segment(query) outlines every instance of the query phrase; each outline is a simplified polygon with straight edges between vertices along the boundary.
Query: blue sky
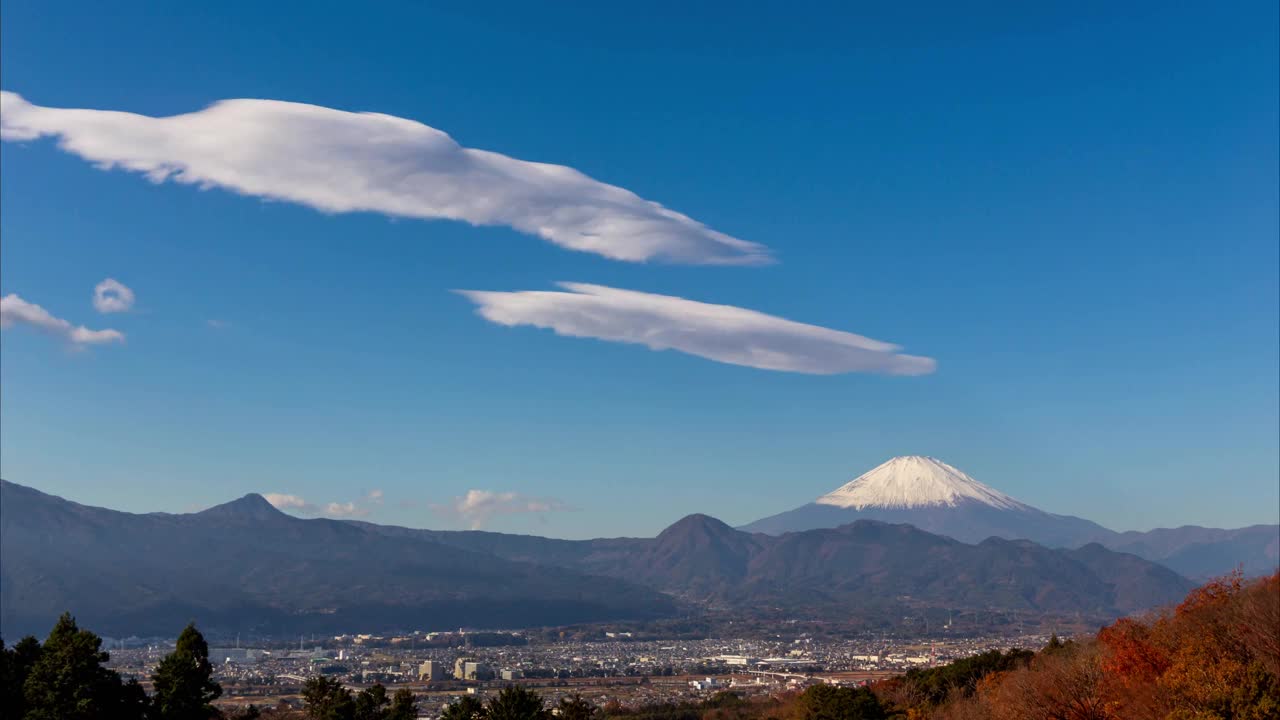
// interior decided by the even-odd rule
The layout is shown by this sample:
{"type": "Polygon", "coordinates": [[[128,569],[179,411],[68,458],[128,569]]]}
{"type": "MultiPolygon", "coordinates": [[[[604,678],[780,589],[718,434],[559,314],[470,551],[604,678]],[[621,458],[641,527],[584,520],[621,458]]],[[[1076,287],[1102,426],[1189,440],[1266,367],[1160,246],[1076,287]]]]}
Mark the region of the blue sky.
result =
{"type": "MultiPolygon", "coordinates": [[[[605,256],[634,248],[607,236],[608,253],[579,252],[512,227],[344,211],[102,170],[50,137],[6,140],[0,148],[0,285],[72,325],[120,331],[126,341],[77,344],[18,321],[2,331],[0,475],[81,502],[138,511],[196,509],[254,491],[294,495],[317,509],[349,503],[375,521],[427,527],[484,527],[567,537],[651,534],[691,511],[741,523],[799,505],[897,454],[931,454],[1028,503],[1121,529],[1276,522],[1280,513],[1280,344],[1277,11],[1274,3],[982,5],[891,10],[786,2],[763,7],[593,4],[530,7],[468,4],[101,4],[7,1],[0,19],[0,86],[38,107],[125,111],[155,117],[197,112],[224,98],[276,100],[405,118],[446,132],[462,146],[570,168],[686,215],[716,232],[764,246],[775,263],[722,264],[659,256],[637,262],[605,256]],[[524,306],[529,296],[497,295],[511,327],[479,317],[476,304],[451,290],[555,291],[562,280],[735,307],[903,346],[901,352],[937,361],[931,374],[887,374],[791,325],[751,328],[791,369],[763,369],[635,344],[565,336],[519,323],[553,309],[561,326],[603,312],[612,331],[660,331],[723,361],[743,338],[735,315],[685,327],[690,308],[588,312],[524,306]],[[94,285],[114,277],[136,295],[127,313],[94,310],[94,285]],[[472,490],[515,494],[485,507],[533,511],[460,516],[456,502],[472,490]]],[[[251,159],[321,192],[351,168],[301,169],[253,150],[251,159]]],[[[482,187],[491,214],[511,214],[501,187],[482,187]]],[[[91,122],[76,137],[97,143],[103,131],[91,122]]],[[[170,152],[147,140],[128,152],[170,152]]],[[[582,188],[548,189],[555,202],[582,188]]]]}

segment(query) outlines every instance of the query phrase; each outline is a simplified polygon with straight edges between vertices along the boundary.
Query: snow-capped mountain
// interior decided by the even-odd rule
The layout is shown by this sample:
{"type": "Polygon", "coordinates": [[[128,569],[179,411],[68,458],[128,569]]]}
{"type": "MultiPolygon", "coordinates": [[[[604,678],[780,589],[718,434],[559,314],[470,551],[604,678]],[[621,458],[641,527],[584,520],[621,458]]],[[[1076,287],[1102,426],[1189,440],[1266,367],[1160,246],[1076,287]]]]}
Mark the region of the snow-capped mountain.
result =
{"type": "Polygon", "coordinates": [[[1032,510],[1029,506],[979,482],[960,470],[932,457],[916,456],[904,456],[894,458],[816,500],[817,504],[861,510],[865,508],[915,508],[935,506],[955,507],[965,502],[976,502],[997,508],[1011,510],[1032,510]]]}
{"type": "Polygon", "coordinates": [[[861,518],[910,524],[929,532],[946,535],[965,542],[977,542],[993,536],[1012,539],[1027,539],[1053,547],[1072,547],[1114,536],[1114,532],[1088,520],[1045,512],[1017,500],[974,479],[962,471],[935,458],[922,456],[905,456],[894,458],[807,504],[793,510],[759,520],[743,527],[745,531],[772,534],[838,526],[861,518]]]}

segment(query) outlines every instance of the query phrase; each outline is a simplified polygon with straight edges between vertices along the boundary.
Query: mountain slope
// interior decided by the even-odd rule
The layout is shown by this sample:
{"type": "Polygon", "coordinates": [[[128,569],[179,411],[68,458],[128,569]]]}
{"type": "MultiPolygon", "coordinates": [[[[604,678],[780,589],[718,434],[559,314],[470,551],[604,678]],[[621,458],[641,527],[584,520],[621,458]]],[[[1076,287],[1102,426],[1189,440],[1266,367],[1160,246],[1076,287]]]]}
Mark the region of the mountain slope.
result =
{"type": "Polygon", "coordinates": [[[966,542],[978,542],[988,537],[1025,538],[1050,546],[1075,546],[1113,535],[1112,531],[1084,519],[1048,513],[1020,502],[975,480],[961,471],[934,458],[915,456],[905,456],[891,459],[834,491],[796,509],[758,520],[740,528],[747,531],[773,534],[835,526],[861,519],[910,524],[932,533],[942,534],[966,542]]]}
{"type": "Polygon", "coordinates": [[[766,607],[792,615],[900,617],[910,607],[1083,614],[1101,619],[1177,600],[1191,587],[1188,581],[1143,559],[1093,545],[1077,550],[1053,550],[1025,540],[989,539],[972,545],[905,525],[863,520],[838,527],[774,535],[744,533],[706,515],[689,515],[653,538],[571,541],[495,533],[418,530],[360,522],[293,518],[255,494],[194,514],[132,514],[80,505],[0,480],[0,623],[6,633],[42,632],[64,608],[108,634],[169,633],[193,617],[210,629],[282,633],[470,626],[507,627],[670,616],[678,610],[672,595],[705,607],[751,611],[766,607]]]}
{"type": "Polygon", "coordinates": [[[704,515],[691,515],[671,525],[656,538],[564,541],[489,533],[380,529],[395,534],[427,533],[442,543],[467,548],[481,546],[535,562],[569,567],[594,574],[630,579],[700,604],[746,610],[767,606],[797,613],[840,616],[907,604],[955,608],[1082,613],[1095,617],[1110,617],[1179,600],[1193,584],[1171,571],[1132,555],[1124,555],[1101,548],[1087,552],[1049,549],[1031,542],[990,539],[978,544],[967,544],[906,525],[863,520],[835,528],[771,535],[745,533],[704,515]]]}
{"type": "Polygon", "coordinates": [[[44,632],[64,609],[73,610],[84,623],[109,634],[171,633],[194,616],[210,628],[280,632],[461,626],[509,627],[665,616],[676,610],[670,598],[623,580],[592,577],[570,569],[543,567],[442,545],[423,538],[396,538],[350,523],[325,519],[303,520],[279,512],[257,494],[195,514],[132,514],[81,505],[0,480],[0,623],[6,633],[44,632]]]}
{"type": "Polygon", "coordinates": [[[1123,532],[1103,543],[1112,549],[1133,554],[1159,562],[1189,577],[1201,579],[1222,575],[1239,567],[1249,576],[1259,576],[1273,573],[1280,564],[1280,525],[1256,525],[1235,529],[1221,529],[1196,526],[1184,526],[1176,528],[1160,528],[1145,532],[1123,532]]]}
{"type": "Polygon", "coordinates": [[[797,508],[747,524],[743,530],[774,535],[803,530],[835,527],[861,519],[910,524],[927,531],[973,543],[987,538],[1026,539],[1051,547],[1080,547],[1093,543],[1160,563],[1185,576],[1200,578],[1224,574],[1240,566],[1250,575],[1272,573],[1280,563],[1280,525],[1262,525],[1232,530],[1193,527],[1118,533],[1079,517],[1051,514],[1021,502],[975,480],[963,472],[933,457],[905,456],[892,459],[835,490],[797,508]]]}

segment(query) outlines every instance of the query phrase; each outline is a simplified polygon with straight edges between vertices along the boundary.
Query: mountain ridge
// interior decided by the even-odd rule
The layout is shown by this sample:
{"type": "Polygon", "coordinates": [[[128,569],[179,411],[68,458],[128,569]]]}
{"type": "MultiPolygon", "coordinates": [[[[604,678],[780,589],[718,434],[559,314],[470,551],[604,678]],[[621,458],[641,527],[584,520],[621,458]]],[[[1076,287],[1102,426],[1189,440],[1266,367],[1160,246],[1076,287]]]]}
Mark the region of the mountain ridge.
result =
{"type": "Polygon", "coordinates": [[[488,626],[491,618],[502,617],[512,626],[669,617],[680,610],[669,597],[635,583],[448,546],[422,538],[390,537],[341,520],[293,518],[248,496],[195,514],[133,514],[79,504],[0,479],[0,624],[6,633],[44,632],[62,610],[72,610],[83,621],[114,635],[165,633],[195,617],[212,626],[277,633],[359,627],[375,630],[411,626],[428,618],[435,627],[488,626]]]}
{"type": "Polygon", "coordinates": [[[771,535],[744,532],[704,513],[685,516],[654,537],[567,540],[477,531],[422,530],[350,520],[298,518],[279,511],[256,493],[199,512],[134,514],[82,505],[5,481],[0,483],[0,625],[38,628],[63,609],[72,609],[108,632],[139,632],[199,618],[225,628],[278,631],[413,627],[494,626],[507,627],[669,617],[697,608],[754,612],[761,608],[814,617],[848,617],[850,608],[882,618],[898,617],[913,607],[1081,614],[1102,620],[1179,599],[1192,583],[1159,564],[1097,545],[1070,550],[992,536],[972,544],[911,526],[864,519],[838,526],[771,535]]]}
{"type": "Polygon", "coordinates": [[[980,542],[988,537],[1025,538],[1050,547],[1078,548],[1096,542],[1114,551],[1129,552],[1167,566],[1187,576],[1201,579],[1225,574],[1239,567],[1251,575],[1268,574],[1280,566],[1280,525],[1256,525],[1245,528],[1225,529],[1185,526],[1175,529],[1117,532],[1089,520],[1073,516],[1050,513],[1020,501],[982,483],[941,460],[926,456],[899,456],[888,461],[804,505],[739,526],[743,531],[777,535],[792,531],[836,527],[862,518],[909,525],[967,542],[980,542]]]}

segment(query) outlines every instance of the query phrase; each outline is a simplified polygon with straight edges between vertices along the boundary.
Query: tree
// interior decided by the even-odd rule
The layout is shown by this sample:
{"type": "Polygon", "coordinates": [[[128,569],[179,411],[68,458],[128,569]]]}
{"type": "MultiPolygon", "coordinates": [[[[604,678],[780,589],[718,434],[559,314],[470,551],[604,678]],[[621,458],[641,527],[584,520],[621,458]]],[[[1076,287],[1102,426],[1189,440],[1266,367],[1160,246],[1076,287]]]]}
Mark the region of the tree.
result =
{"type": "Polygon", "coordinates": [[[416,698],[412,691],[406,688],[400,688],[394,695],[385,720],[415,720],[418,716],[418,708],[416,698]]]}
{"type": "Polygon", "coordinates": [[[118,704],[119,708],[117,717],[124,718],[150,718],[152,709],[151,701],[142,685],[136,679],[132,678],[120,687],[120,694],[118,704]]]}
{"type": "Polygon", "coordinates": [[[956,694],[965,697],[972,696],[979,682],[985,677],[993,673],[1004,672],[1027,664],[1035,654],[1027,650],[1012,649],[1005,653],[995,650],[958,660],[943,666],[925,669],[915,668],[906,672],[905,683],[910,688],[905,692],[900,692],[900,696],[913,696],[921,698],[925,704],[940,705],[956,694]]]}
{"type": "Polygon", "coordinates": [[[387,695],[385,687],[378,683],[360,692],[355,696],[354,705],[353,720],[384,720],[390,700],[387,695]]]}
{"type": "Polygon", "coordinates": [[[136,681],[124,686],[119,675],[103,666],[110,654],[101,651],[101,639],[90,631],[80,629],[70,613],[64,613],[51,631],[24,682],[23,693],[27,710],[25,720],[140,720],[148,704],[136,681]]]}
{"type": "Polygon", "coordinates": [[[1041,653],[1050,654],[1063,650],[1069,646],[1069,642],[1063,642],[1056,633],[1052,634],[1050,639],[1046,645],[1042,648],[1041,653]]]}
{"type": "Polygon", "coordinates": [[[508,685],[490,700],[485,711],[485,720],[545,720],[549,715],[542,698],[537,693],[516,685],[508,685]]]}
{"type": "Polygon", "coordinates": [[[193,624],[189,624],[179,636],[175,649],[161,660],[152,678],[154,684],[153,717],[157,720],[205,720],[219,716],[218,712],[211,704],[222,692],[221,686],[212,679],[213,668],[208,658],[208,644],[193,624]]]}
{"type": "Polygon", "coordinates": [[[11,648],[6,648],[0,638],[0,714],[7,718],[22,718],[26,712],[26,706],[23,689],[26,679],[40,656],[41,648],[39,641],[31,636],[26,636],[11,648]]]}
{"type": "Polygon", "coordinates": [[[883,720],[889,716],[876,696],[865,687],[855,688],[842,688],[824,684],[812,686],[803,692],[798,699],[799,720],[883,720]]]}
{"type": "Polygon", "coordinates": [[[355,709],[355,703],[351,693],[336,680],[318,675],[307,680],[304,686],[303,693],[306,715],[313,720],[353,720],[355,709]]]}
{"type": "Polygon", "coordinates": [[[479,720],[484,714],[484,708],[480,701],[471,696],[463,696],[457,701],[446,706],[442,712],[440,720],[479,720]]]}
{"type": "Polygon", "coordinates": [[[561,698],[556,707],[556,716],[561,720],[597,720],[600,711],[595,705],[585,700],[578,692],[561,698]]]}

